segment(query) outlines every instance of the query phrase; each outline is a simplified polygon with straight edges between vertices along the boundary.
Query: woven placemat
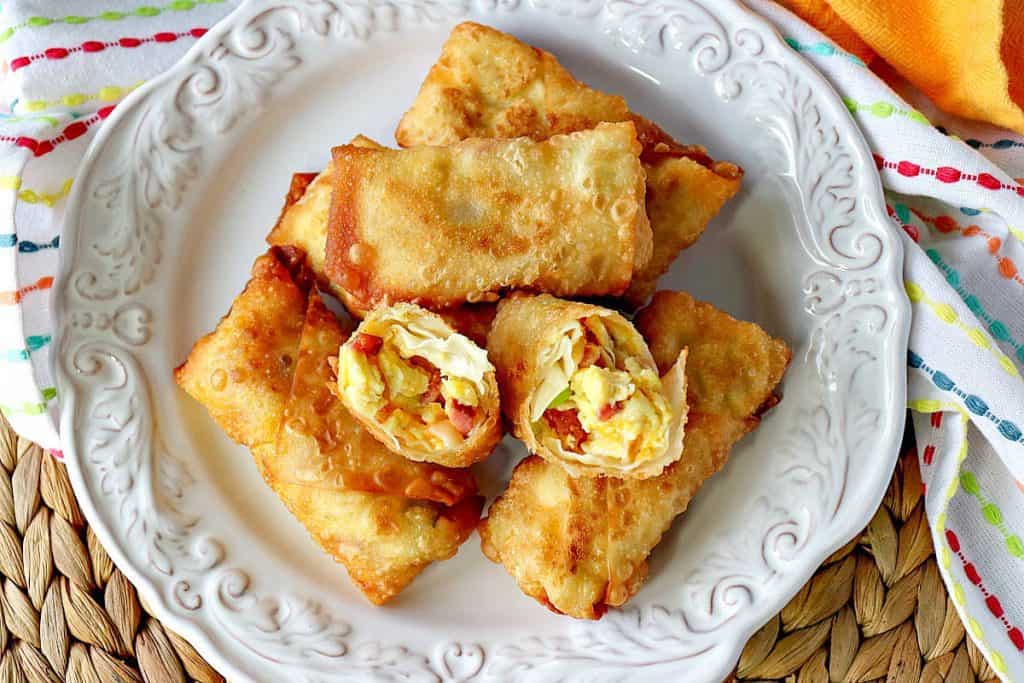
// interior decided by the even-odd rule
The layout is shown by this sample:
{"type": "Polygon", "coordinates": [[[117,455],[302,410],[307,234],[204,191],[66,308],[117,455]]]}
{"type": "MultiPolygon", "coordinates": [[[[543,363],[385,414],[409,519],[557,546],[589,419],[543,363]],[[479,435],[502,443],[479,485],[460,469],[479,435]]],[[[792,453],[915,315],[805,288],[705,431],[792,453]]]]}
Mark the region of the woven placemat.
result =
{"type": "MultiPolygon", "coordinates": [[[[225,680],[185,641],[152,617],[127,579],[117,570],[87,525],[75,499],[64,465],[31,443],[16,436],[0,416],[0,625],[0,683],[28,681],[98,683],[196,681],[207,683],[225,680]]],[[[747,643],[733,678],[738,681],[847,682],[990,681],[996,678],[966,635],[937,571],[923,506],[920,474],[915,455],[909,450],[901,459],[881,507],[863,533],[829,558],[797,596],[747,643]]]]}

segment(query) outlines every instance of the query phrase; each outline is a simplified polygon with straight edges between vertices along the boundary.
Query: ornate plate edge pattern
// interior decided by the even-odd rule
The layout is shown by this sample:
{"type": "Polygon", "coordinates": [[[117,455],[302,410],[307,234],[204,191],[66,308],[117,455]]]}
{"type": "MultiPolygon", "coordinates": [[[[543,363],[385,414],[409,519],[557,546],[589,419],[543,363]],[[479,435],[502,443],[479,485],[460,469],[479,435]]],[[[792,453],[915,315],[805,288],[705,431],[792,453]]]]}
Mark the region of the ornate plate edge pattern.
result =
{"type": "MultiPolygon", "coordinates": [[[[803,246],[823,267],[804,281],[804,309],[818,321],[807,357],[824,384],[837,387],[804,409],[806,428],[789,436],[777,476],[782,487],[820,487],[819,508],[792,510],[765,496],[752,502],[759,528],[737,529],[727,548],[703,559],[675,608],[655,605],[612,612],[600,623],[572,623],[566,636],[527,639],[487,648],[475,643],[439,642],[430,653],[353,638],[353,627],[307,597],[258,593],[245,569],[233,566],[221,543],[204,534],[184,503],[193,480],[186,466],[169,452],[152,417],[150,388],[136,354],[152,340],[153,314],[139,297],[160,266],[162,228],[201,166],[200,136],[229,132],[246,109],[260,105],[273,86],[302,64],[294,48],[300,33],[315,39],[358,41],[406,23],[439,22],[475,12],[516,11],[521,0],[279,0],[244,5],[196,44],[179,65],[126,100],[91,146],[69,205],[59,286],[53,294],[58,336],[55,370],[63,397],[61,426],[71,475],[84,510],[117,563],[155,606],[227,674],[245,675],[216,645],[213,627],[269,662],[297,667],[307,681],[355,679],[465,681],[477,678],[552,680],[616,680],[640,672],[665,674],[707,655],[705,664],[725,675],[746,637],[789,598],[830,551],[866,524],[881,498],[895,454],[899,430],[873,449],[892,456],[878,468],[877,497],[859,513],[843,509],[849,456],[863,451],[872,426],[884,424],[883,410],[863,400],[840,401],[839,396],[865,397],[862,368],[873,364],[901,368],[910,313],[900,285],[901,244],[881,209],[881,187],[862,138],[824,79],[790,52],[766,22],[737,5],[673,0],[527,0],[533,8],[597,22],[612,39],[635,51],[686,55],[692,68],[711,79],[719,98],[740,102],[772,136],[763,153],[774,155],[804,214],[803,246]],[[91,172],[119,127],[127,122],[135,133],[113,176],[96,179],[91,172]],[[110,213],[112,228],[103,243],[89,243],[79,221],[87,204],[110,213]],[[733,628],[732,642],[714,642],[714,633],[729,623],[733,628]],[[787,587],[767,596],[763,586],[780,581],[787,587]],[[802,554],[817,548],[813,565],[802,554]]],[[[891,397],[901,427],[904,385],[898,380],[891,397]]]]}

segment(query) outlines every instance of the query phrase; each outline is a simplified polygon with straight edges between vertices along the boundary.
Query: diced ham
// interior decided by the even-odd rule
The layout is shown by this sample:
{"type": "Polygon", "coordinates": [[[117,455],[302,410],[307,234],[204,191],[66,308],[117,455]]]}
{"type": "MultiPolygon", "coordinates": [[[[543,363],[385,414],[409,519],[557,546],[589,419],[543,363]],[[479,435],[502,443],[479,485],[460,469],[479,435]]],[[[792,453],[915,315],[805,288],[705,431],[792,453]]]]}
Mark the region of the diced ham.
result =
{"type": "Polygon", "coordinates": [[[578,416],[578,411],[575,409],[563,410],[549,409],[544,412],[543,416],[550,428],[566,442],[577,447],[586,441],[588,435],[581,425],[578,416]]]}
{"type": "Polygon", "coordinates": [[[612,418],[616,414],[622,410],[623,406],[623,402],[619,401],[619,402],[603,405],[598,411],[598,419],[602,421],[606,421],[612,418]]]}
{"type": "Polygon", "coordinates": [[[373,356],[378,354],[383,344],[383,339],[378,336],[360,332],[357,334],[352,343],[354,349],[368,355],[373,356]]]}
{"type": "Polygon", "coordinates": [[[477,410],[476,407],[464,405],[453,399],[447,402],[445,410],[450,420],[456,429],[465,436],[469,434],[473,429],[477,410]]]}
{"type": "Polygon", "coordinates": [[[423,395],[422,399],[424,403],[439,402],[444,403],[441,393],[441,374],[439,369],[423,357],[419,356],[414,356],[408,359],[410,364],[427,372],[429,377],[427,390],[423,395]]]}

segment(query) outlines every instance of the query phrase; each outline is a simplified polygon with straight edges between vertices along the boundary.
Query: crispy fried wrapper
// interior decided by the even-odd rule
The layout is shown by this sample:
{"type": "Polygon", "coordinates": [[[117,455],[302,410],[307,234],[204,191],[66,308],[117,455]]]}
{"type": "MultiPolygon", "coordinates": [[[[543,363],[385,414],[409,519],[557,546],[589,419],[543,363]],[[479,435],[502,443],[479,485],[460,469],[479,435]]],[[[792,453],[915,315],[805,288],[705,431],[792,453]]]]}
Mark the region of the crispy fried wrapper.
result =
{"type": "MultiPolygon", "coordinates": [[[[364,317],[367,311],[356,306],[354,299],[342,288],[331,284],[325,273],[327,227],[330,210],[330,201],[333,165],[329,165],[323,173],[294,173],[292,178],[278,222],[266,239],[269,245],[298,248],[306,255],[305,262],[321,288],[332,293],[341,300],[350,314],[358,319],[364,317]]],[[[439,314],[458,331],[484,347],[486,338],[497,309],[496,303],[487,302],[475,304],[465,304],[439,310],[439,314]]],[[[373,149],[385,149],[381,145],[360,134],[348,144],[373,149]]]]}
{"type": "MultiPolygon", "coordinates": [[[[317,173],[294,173],[286,196],[284,205],[277,223],[266,239],[269,245],[298,247],[306,254],[306,264],[316,277],[319,285],[339,298],[354,316],[361,317],[363,313],[343,288],[332,285],[325,272],[327,230],[334,176],[334,166],[332,161],[323,172],[317,173]]],[[[366,136],[358,135],[347,144],[357,147],[371,149],[385,148],[366,136]]]]}
{"type": "Polygon", "coordinates": [[[651,303],[636,316],[635,323],[638,329],[649,342],[651,351],[660,371],[666,372],[681,349],[688,348],[689,398],[692,410],[740,419],[770,408],[774,400],[773,391],[780,381],[791,359],[791,351],[784,341],[770,337],[756,324],[735,319],[709,304],[697,301],[687,293],[679,291],[660,291],[652,299],[651,303]]]}
{"type": "Polygon", "coordinates": [[[740,322],[705,304],[686,305],[687,299],[664,293],[655,296],[656,303],[638,315],[638,324],[663,365],[679,350],[684,335],[690,354],[686,366],[691,410],[682,457],[657,477],[649,479],[572,479],[563,469],[533,456],[519,464],[505,493],[495,501],[480,528],[483,552],[491,559],[504,565],[524,592],[555,611],[583,619],[597,619],[611,606],[621,605],[639,590],[647,573],[647,558],[675,517],[684,512],[701,485],[723,466],[734,443],[757,426],[763,408],[774,404],[773,393],[791,356],[788,347],[753,324],[740,322]],[[731,358],[732,372],[725,374],[710,369],[717,358],[731,358]]]}
{"type": "Polygon", "coordinates": [[[215,331],[198,341],[184,364],[174,372],[178,383],[207,409],[216,422],[235,440],[249,447],[265,480],[322,547],[348,569],[350,577],[371,602],[381,604],[401,591],[430,562],[451,558],[476,526],[483,503],[469,474],[408,462],[382,448],[330,399],[323,397],[313,376],[323,373],[317,360],[317,343],[329,344],[344,338],[344,331],[313,294],[312,306],[306,304],[313,280],[303,265],[305,256],[295,250],[273,247],[253,265],[252,278],[215,331]],[[350,434],[359,451],[337,448],[318,469],[323,479],[306,481],[318,468],[309,460],[318,454],[321,444],[350,434]],[[319,430],[321,424],[331,432],[307,438],[294,428],[299,424],[319,430]],[[407,493],[428,498],[459,501],[452,506],[406,497],[407,493]],[[348,490],[349,485],[366,487],[372,491],[348,490]],[[283,429],[286,414],[290,416],[291,428],[283,429]],[[313,312],[306,325],[307,307],[313,312]]]}
{"type": "Polygon", "coordinates": [[[631,112],[623,98],[594,90],[573,77],[554,56],[495,29],[468,21],[455,27],[410,109],[403,117],[395,134],[400,146],[448,145],[470,137],[510,138],[524,136],[542,140],[554,135],[589,129],[601,122],[634,121],[643,147],[642,159],[648,176],[646,204],[653,235],[653,258],[638,267],[626,297],[637,306],[652,294],[657,278],[666,271],[680,251],[693,244],[722,205],[739,190],[743,170],[734,164],[713,160],[701,146],[680,144],[658,126],[631,112]]]}
{"type": "Polygon", "coordinates": [[[277,469],[286,483],[336,490],[351,490],[386,493],[440,502],[450,506],[477,493],[476,481],[469,469],[454,469],[410,460],[390,452],[348,412],[330,388],[335,376],[329,365],[348,336],[336,317],[325,306],[317,293],[313,292],[310,297],[290,396],[285,409],[283,425],[278,435],[276,454],[277,469]]]}
{"type": "Polygon", "coordinates": [[[327,361],[344,337],[335,319],[313,292],[300,344],[298,367],[281,428],[276,456],[267,459],[263,476],[321,547],[345,567],[354,583],[373,604],[381,604],[400,592],[429,563],[451,558],[477,525],[484,500],[474,494],[476,484],[467,470],[457,471],[409,461],[388,451],[359,425],[327,388],[326,381],[330,374],[327,361]],[[401,494],[374,493],[348,489],[349,484],[401,494]],[[459,500],[451,507],[415,498],[459,500]]]}
{"type": "Polygon", "coordinates": [[[251,280],[214,331],[196,342],[186,361],[174,371],[176,382],[189,394],[205,407],[211,416],[231,439],[250,448],[257,456],[272,448],[290,391],[304,318],[307,295],[313,279],[304,265],[305,255],[297,249],[274,247],[254,262],[251,280]]]}
{"type": "Polygon", "coordinates": [[[733,421],[715,416],[690,415],[682,458],[657,477],[643,480],[632,479],[572,477],[561,467],[531,455],[516,467],[507,490],[490,506],[489,515],[480,526],[483,553],[491,560],[504,565],[524,592],[557,613],[584,619],[599,619],[610,606],[620,606],[639,590],[647,575],[647,557],[675,517],[683,512],[701,484],[724,464],[732,444],[755,425],[757,421],[733,421]]]}
{"type": "Polygon", "coordinates": [[[330,360],[334,373],[329,380],[350,414],[384,447],[397,454],[398,459],[464,468],[487,458],[503,435],[499,393],[494,370],[484,350],[467,337],[460,334],[439,315],[412,304],[400,303],[386,307],[379,307],[368,313],[352,337],[330,360]]]}
{"type": "Polygon", "coordinates": [[[651,259],[651,234],[644,207],[644,173],[639,160],[640,147],[632,122],[611,124],[538,142],[525,138],[506,140],[467,140],[448,147],[424,147],[400,151],[341,147],[334,149],[335,181],[327,243],[326,275],[367,309],[381,302],[411,301],[432,309],[496,299],[505,289],[537,289],[561,295],[598,296],[625,292],[636,266],[651,259]]]}
{"type": "Polygon", "coordinates": [[[545,295],[534,296],[516,295],[502,300],[488,339],[488,353],[496,369],[502,397],[502,409],[516,436],[524,441],[529,451],[548,461],[555,462],[575,476],[653,477],[680,457],[682,452],[687,413],[685,376],[686,352],[678,351],[676,367],[660,380],[652,357],[643,338],[624,317],[607,308],[545,295]],[[616,438],[615,433],[660,431],[663,435],[657,446],[643,434],[635,443],[616,438]],[[620,395],[612,398],[614,376],[630,383],[629,395],[638,397],[639,405],[620,395]],[[585,370],[588,346],[608,348],[610,353],[585,370]],[[597,397],[610,413],[593,421],[586,415],[602,412],[590,397],[597,397]],[[583,320],[599,320],[602,331],[597,337],[583,320]],[[566,431],[585,430],[588,435],[576,432],[579,443],[567,443],[566,431]],[[567,406],[574,418],[564,417],[562,406],[567,406]],[[631,370],[625,370],[626,357],[634,362],[631,370]],[[575,422],[574,427],[563,424],[565,418],[575,422]],[[602,434],[608,434],[608,441],[601,442],[602,434]],[[557,403],[559,409],[546,407],[557,403]]]}

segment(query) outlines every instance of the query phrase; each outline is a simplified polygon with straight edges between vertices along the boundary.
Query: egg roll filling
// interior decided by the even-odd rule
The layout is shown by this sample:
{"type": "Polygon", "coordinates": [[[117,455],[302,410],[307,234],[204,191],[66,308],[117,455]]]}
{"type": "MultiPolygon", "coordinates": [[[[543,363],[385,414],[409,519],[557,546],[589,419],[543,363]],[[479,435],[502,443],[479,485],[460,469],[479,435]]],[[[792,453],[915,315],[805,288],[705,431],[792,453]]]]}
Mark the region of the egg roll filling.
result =
{"type": "Polygon", "coordinates": [[[531,424],[538,441],[565,460],[629,471],[662,458],[670,446],[680,419],[685,420],[685,399],[670,401],[674,394],[658,375],[638,334],[625,323],[607,317],[592,315],[577,320],[565,327],[555,343],[544,350],[539,360],[544,372],[530,404],[531,424]]]}
{"type": "Polygon", "coordinates": [[[481,402],[486,392],[485,374],[494,370],[484,351],[465,336],[450,330],[443,321],[401,314],[398,318],[385,317],[364,321],[357,332],[340,349],[338,363],[338,386],[350,408],[375,422],[394,442],[396,446],[431,451],[441,451],[461,445],[486,418],[481,402]]]}

